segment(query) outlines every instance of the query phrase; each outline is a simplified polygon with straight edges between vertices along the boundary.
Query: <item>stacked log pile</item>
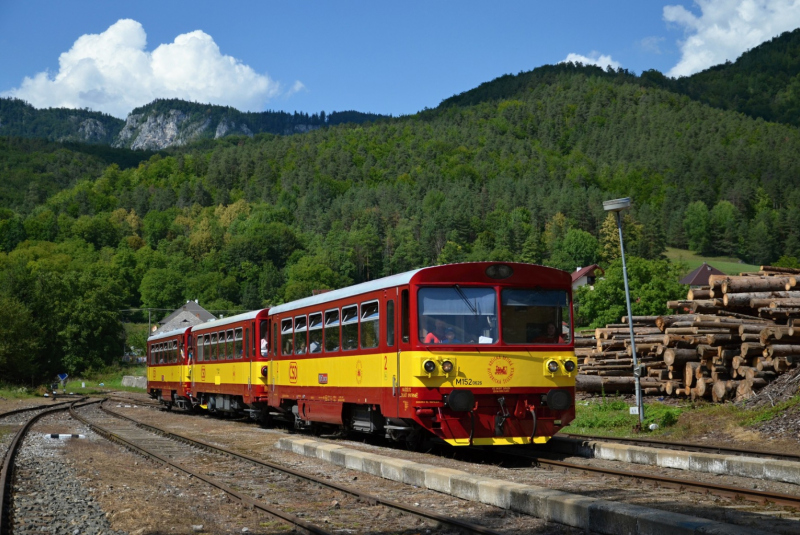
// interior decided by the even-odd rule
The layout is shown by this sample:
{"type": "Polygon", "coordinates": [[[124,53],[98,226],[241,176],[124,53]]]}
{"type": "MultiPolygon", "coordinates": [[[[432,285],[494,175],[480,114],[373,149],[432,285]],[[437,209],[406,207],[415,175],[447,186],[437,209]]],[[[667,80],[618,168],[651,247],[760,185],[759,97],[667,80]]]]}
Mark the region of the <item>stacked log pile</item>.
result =
{"type": "MultiPolygon", "coordinates": [[[[669,302],[667,307],[682,313],[673,315],[633,317],[636,356],[642,369],[641,382],[643,394],[675,395],[717,401],[746,399],[780,375],[800,364],[800,270],[762,266],[761,271],[733,276],[711,276],[708,287],[689,290],[686,300],[669,302]]],[[[632,393],[635,389],[633,370],[633,350],[626,316],[618,323],[576,337],[575,345],[580,367],[577,388],[585,392],[632,393]]]]}

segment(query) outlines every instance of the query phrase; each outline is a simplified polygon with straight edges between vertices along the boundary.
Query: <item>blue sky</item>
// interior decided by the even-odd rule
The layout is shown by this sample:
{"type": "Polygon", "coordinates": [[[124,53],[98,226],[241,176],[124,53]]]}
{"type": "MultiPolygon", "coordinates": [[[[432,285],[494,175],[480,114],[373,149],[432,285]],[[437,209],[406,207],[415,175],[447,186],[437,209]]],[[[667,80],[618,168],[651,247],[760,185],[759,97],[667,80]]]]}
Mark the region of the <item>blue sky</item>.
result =
{"type": "Polygon", "coordinates": [[[130,2],[3,0],[0,4],[0,95],[21,97],[38,107],[87,107],[123,117],[133,107],[162,96],[232,105],[243,110],[330,111],[351,109],[398,115],[436,106],[443,99],[507,73],[515,73],[576,57],[621,66],[636,72],[654,68],[672,75],[686,75],[727,60],[735,60],[742,52],[800,24],[800,0],[596,1],[545,2],[408,1],[400,2],[333,1],[275,2],[178,2],[141,0],[130,2]]]}

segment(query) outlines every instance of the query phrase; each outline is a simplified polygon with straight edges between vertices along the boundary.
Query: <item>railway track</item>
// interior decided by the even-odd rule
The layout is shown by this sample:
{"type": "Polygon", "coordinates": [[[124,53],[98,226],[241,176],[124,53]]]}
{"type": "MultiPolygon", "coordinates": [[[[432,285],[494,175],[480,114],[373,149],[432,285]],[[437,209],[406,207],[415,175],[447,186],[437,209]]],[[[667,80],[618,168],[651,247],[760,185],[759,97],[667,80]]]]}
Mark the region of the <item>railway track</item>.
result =
{"type": "MultiPolygon", "coordinates": [[[[7,412],[0,415],[0,417],[4,417],[41,409],[39,413],[34,415],[18,430],[5,453],[0,471],[0,534],[10,533],[10,522],[11,516],[9,508],[10,504],[10,496],[12,487],[13,469],[15,457],[21,446],[23,440],[36,422],[43,417],[61,411],[68,410],[82,399],[71,401],[43,407],[30,407],[7,412]]],[[[90,401],[86,405],[97,403],[99,401],[90,401]]]]}
{"type": "MultiPolygon", "coordinates": [[[[495,459],[512,459],[516,461],[529,461],[532,465],[581,473],[590,473],[604,476],[629,478],[640,481],[653,483],[653,486],[713,495],[734,500],[744,500],[762,504],[772,503],[779,505],[800,509],[800,495],[785,494],[712,483],[682,478],[676,478],[640,472],[618,470],[558,460],[533,452],[511,451],[493,452],[495,459]]],[[[481,458],[485,459],[483,450],[471,447],[470,451],[480,452],[481,458]]]]}
{"type": "MultiPolygon", "coordinates": [[[[464,533],[496,535],[497,532],[479,525],[431,512],[420,508],[391,501],[338,484],[326,479],[240,454],[224,448],[176,434],[135,420],[104,407],[93,407],[86,410],[70,410],[72,416],[105,437],[143,455],[214,486],[245,504],[287,522],[300,532],[314,534],[329,534],[320,515],[331,516],[330,509],[317,514],[313,507],[302,512],[304,519],[289,510],[298,511],[298,505],[311,502],[341,504],[332,522],[349,527],[363,524],[365,517],[375,519],[377,506],[395,512],[414,516],[427,524],[429,530],[435,531],[438,525],[464,533]],[[284,485],[289,477],[297,482],[291,485],[284,485]],[[250,498],[254,495],[266,495],[263,500],[250,498]]],[[[397,526],[385,526],[402,533],[409,528],[408,522],[397,518],[397,526]]]]}
{"type": "Polygon", "coordinates": [[[775,459],[800,462],[800,454],[787,454],[755,449],[731,448],[723,446],[707,446],[683,442],[677,442],[653,439],[608,437],[587,435],[565,434],[560,433],[550,441],[555,446],[561,438],[585,441],[610,442],[631,445],[675,450],[680,451],[710,453],[775,459]]]}
{"type": "MultiPolygon", "coordinates": [[[[75,402],[77,400],[64,401],[66,402],[55,403],[48,405],[42,405],[22,408],[4,412],[0,414],[0,419],[15,415],[38,410],[45,410],[54,408],[59,407],[63,408],[60,410],[65,410],[67,405],[75,402]]],[[[81,401],[86,398],[81,398],[77,401],[81,401]]]]}

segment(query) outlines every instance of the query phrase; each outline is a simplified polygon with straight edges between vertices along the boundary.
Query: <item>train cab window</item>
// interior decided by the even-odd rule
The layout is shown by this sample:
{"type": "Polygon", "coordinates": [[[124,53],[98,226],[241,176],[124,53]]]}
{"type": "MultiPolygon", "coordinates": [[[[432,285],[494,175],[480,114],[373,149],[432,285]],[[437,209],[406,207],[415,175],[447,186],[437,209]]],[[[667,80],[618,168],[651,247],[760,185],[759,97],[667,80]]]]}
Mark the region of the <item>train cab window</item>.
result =
{"type": "Polygon", "coordinates": [[[342,350],[353,350],[358,348],[358,305],[347,306],[342,308],[342,350]]]}
{"type": "Polygon", "coordinates": [[[334,310],[325,311],[325,324],[324,328],[325,346],[325,352],[334,352],[339,351],[340,345],[340,326],[339,309],[334,310]]]}
{"type": "Polygon", "coordinates": [[[281,355],[291,355],[293,352],[293,339],[292,318],[282,320],[281,325],[281,355]]]}
{"type": "Polygon", "coordinates": [[[402,342],[407,343],[410,341],[410,313],[409,294],[409,290],[401,290],[401,338],[402,342]]]}
{"type": "Polygon", "coordinates": [[[209,336],[211,337],[210,344],[211,351],[210,352],[210,360],[216,360],[218,356],[217,349],[218,351],[218,346],[217,333],[213,333],[209,336]]]}
{"type": "Polygon", "coordinates": [[[394,300],[388,300],[386,303],[386,344],[390,347],[394,346],[395,336],[395,309],[394,300]]]}
{"type": "Polygon", "coordinates": [[[226,334],[226,357],[228,360],[233,359],[235,355],[235,351],[234,332],[233,330],[228,330],[226,334]]]}
{"type": "Polygon", "coordinates": [[[323,334],[322,333],[322,313],[318,313],[309,315],[309,332],[308,336],[309,340],[308,353],[318,353],[322,351],[323,334]]]}
{"type": "Polygon", "coordinates": [[[241,359],[243,356],[243,343],[242,328],[237,328],[234,332],[234,359],[241,359]]]}
{"type": "Polygon", "coordinates": [[[533,289],[504,289],[501,293],[501,313],[503,342],[507,344],[566,344],[570,342],[571,336],[570,328],[571,324],[568,292],[561,290],[533,289]]]}
{"type": "Polygon", "coordinates": [[[361,304],[361,327],[360,348],[374,348],[378,346],[379,342],[380,325],[379,318],[379,301],[374,301],[361,304]]]}
{"type": "Polygon", "coordinates": [[[306,316],[295,317],[294,342],[295,354],[305,354],[307,347],[307,320],[306,316]]]}
{"type": "Polygon", "coordinates": [[[456,344],[461,343],[494,344],[498,343],[497,326],[497,297],[495,289],[490,287],[463,287],[457,285],[421,288],[418,293],[419,321],[419,341],[425,344],[456,344]]]}

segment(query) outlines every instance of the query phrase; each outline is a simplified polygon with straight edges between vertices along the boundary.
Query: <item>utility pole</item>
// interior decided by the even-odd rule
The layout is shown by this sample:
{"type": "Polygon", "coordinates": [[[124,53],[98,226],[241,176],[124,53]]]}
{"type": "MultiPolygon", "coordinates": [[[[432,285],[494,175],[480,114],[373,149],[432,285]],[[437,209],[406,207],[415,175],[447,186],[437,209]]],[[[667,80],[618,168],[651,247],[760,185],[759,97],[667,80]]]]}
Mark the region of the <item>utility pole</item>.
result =
{"type": "Polygon", "coordinates": [[[631,198],[621,198],[603,202],[604,210],[614,212],[616,217],[619,235],[624,284],[626,300],[631,349],[633,358],[633,368],[635,385],[636,405],[636,411],[638,415],[639,423],[638,427],[641,431],[643,425],[644,415],[641,387],[641,367],[639,366],[635,343],[631,304],[624,249],[622,228],[621,211],[628,209],[631,205],[631,198]]]}

